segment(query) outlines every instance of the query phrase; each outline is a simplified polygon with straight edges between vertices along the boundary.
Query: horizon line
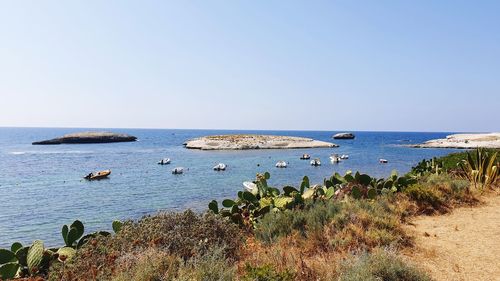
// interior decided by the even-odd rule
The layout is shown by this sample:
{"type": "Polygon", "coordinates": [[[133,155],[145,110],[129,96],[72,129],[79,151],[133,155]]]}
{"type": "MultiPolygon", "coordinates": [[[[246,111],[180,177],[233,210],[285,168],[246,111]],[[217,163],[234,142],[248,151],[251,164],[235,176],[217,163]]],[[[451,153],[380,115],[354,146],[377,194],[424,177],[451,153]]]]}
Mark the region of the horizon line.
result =
{"type": "Polygon", "coordinates": [[[144,130],[192,130],[223,131],[300,131],[323,132],[393,132],[416,133],[492,133],[495,131],[487,131],[489,132],[481,131],[427,131],[405,130],[400,131],[396,130],[342,130],[334,129],[330,130],[320,129],[244,129],[212,128],[168,128],[146,127],[85,127],[53,126],[0,126],[0,128],[25,129],[107,129],[144,130]]]}

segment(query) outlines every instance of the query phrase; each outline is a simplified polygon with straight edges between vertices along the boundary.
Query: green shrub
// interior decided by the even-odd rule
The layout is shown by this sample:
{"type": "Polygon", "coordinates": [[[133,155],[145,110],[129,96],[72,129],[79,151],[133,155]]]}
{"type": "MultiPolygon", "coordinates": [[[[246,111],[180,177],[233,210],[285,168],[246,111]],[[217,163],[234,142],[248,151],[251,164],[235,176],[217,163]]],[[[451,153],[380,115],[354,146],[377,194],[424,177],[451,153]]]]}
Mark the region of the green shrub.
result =
{"type": "MultiPolygon", "coordinates": [[[[229,262],[236,260],[241,242],[242,236],[237,226],[218,216],[208,214],[204,215],[198,215],[189,210],[182,213],[162,213],[152,216],[147,216],[136,222],[126,222],[115,236],[99,237],[91,240],[79,250],[72,263],[68,265],[64,273],[67,279],[71,280],[76,279],[80,280],[97,279],[109,280],[113,277],[119,260],[125,257],[150,250],[157,250],[167,256],[173,256],[185,262],[193,259],[197,259],[213,253],[214,249],[223,248],[222,257],[229,262]]],[[[54,270],[56,277],[58,270],[54,270]]]]}
{"type": "Polygon", "coordinates": [[[294,280],[294,273],[287,270],[279,272],[270,265],[266,265],[262,266],[254,267],[248,264],[247,264],[245,268],[245,274],[242,279],[244,281],[290,281],[294,280]]]}
{"type": "Polygon", "coordinates": [[[405,189],[404,193],[406,193],[411,199],[415,201],[422,211],[429,213],[431,213],[435,210],[442,210],[445,206],[445,205],[438,190],[432,188],[428,185],[418,183],[411,186],[405,189]]]}
{"type": "Polygon", "coordinates": [[[499,153],[478,148],[472,153],[467,152],[467,159],[461,161],[459,165],[462,170],[462,175],[472,183],[476,189],[483,191],[487,188],[491,187],[495,183],[499,173],[499,162],[498,157],[499,153]]]}
{"type": "MultiPolygon", "coordinates": [[[[439,161],[443,164],[443,169],[448,170],[446,171],[452,170],[456,170],[459,163],[467,159],[467,151],[463,151],[463,152],[452,153],[442,157],[436,159],[439,161]]],[[[485,152],[492,154],[496,152],[500,151],[499,149],[484,149],[485,152]]],[[[496,161],[500,163],[500,152],[497,156],[496,161]]]]}
{"type": "Polygon", "coordinates": [[[431,280],[431,278],[421,271],[412,266],[407,264],[400,258],[394,255],[381,250],[378,250],[371,253],[366,253],[353,259],[348,260],[342,265],[338,280],[343,281],[357,281],[361,280],[366,281],[377,281],[381,280],[388,281],[424,281],[431,280]]]}
{"type": "Polygon", "coordinates": [[[267,243],[272,243],[282,237],[286,237],[293,233],[300,233],[302,237],[316,247],[326,249],[368,249],[377,246],[396,244],[409,242],[401,227],[400,220],[400,215],[388,198],[383,196],[376,200],[352,200],[340,202],[336,201],[319,201],[301,210],[293,210],[277,213],[269,213],[260,221],[255,231],[255,237],[267,243]]]}

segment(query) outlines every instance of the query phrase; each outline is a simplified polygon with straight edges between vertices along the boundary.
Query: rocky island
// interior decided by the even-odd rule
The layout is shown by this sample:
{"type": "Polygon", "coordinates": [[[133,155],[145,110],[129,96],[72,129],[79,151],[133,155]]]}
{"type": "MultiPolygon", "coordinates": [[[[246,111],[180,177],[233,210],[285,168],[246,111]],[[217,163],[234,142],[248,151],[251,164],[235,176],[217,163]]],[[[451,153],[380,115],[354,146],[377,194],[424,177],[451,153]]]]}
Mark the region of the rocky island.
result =
{"type": "Polygon", "coordinates": [[[189,149],[214,150],[236,150],[259,149],[285,149],[308,148],[327,148],[338,147],[338,145],[328,142],[320,141],[302,137],[279,136],[269,135],[217,135],[215,136],[207,136],[190,140],[185,143],[185,147],[189,149]]]}
{"type": "Polygon", "coordinates": [[[333,136],[334,139],[354,139],[355,137],[355,135],[351,133],[338,133],[333,136]]]}
{"type": "Polygon", "coordinates": [[[410,147],[423,148],[455,148],[462,149],[485,148],[500,148],[500,133],[479,133],[477,134],[456,134],[447,136],[445,139],[440,139],[430,140],[421,144],[410,145],[410,147]]]}
{"type": "Polygon", "coordinates": [[[125,142],[132,142],[137,140],[136,136],[132,136],[127,134],[123,134],[108,132],[80,132],[82,133],[67,134],[61,137],[56,138],[48,140],[33,142],[32,145],[45,145],[68,144],[72,144],[95,143],[102,143],[125,142]]]}

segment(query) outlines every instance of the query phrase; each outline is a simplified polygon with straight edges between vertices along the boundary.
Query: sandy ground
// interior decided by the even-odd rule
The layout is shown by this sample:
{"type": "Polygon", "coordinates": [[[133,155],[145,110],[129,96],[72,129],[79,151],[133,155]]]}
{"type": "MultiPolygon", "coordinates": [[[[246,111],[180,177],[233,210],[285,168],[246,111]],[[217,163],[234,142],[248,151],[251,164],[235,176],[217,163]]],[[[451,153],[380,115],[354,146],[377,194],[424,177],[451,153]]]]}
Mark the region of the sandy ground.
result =
{"type": "Polygon", "coordinates": [[[484,199],[485,204],[475,208],[461,208],[454,210],[451,214],[440,216],[424,216],[416,218],[413,222],[416,226],[407,226],[410,230],[415,232],[417,247],[409,255],[411,260],[429,272],[434,279],[439,280],[500,280],[500,196],[484,199]]]}
{"type": "Polygon", "coordinates": [[[320,148],[337,147],[338,145],[329,142],[319,141],[308,138],[284,136],[260,135],[222,135],[218,136],[209,136],[193,139],[186,142],[186,148],[206,150],[230,150],[253,149],[280,149],[303,148],[320,148]]]}
{"type": "Polygon", "coordinates": [[[467,149],[480,147],[487,148],[500,148],[500,133],[485,133],[483,134],[460,134],[450,135],[445,139],[441,139],[431,140],[421,144],[414,145],[410,145],[411,147],[424,148],[458,148],[467,149]]]}

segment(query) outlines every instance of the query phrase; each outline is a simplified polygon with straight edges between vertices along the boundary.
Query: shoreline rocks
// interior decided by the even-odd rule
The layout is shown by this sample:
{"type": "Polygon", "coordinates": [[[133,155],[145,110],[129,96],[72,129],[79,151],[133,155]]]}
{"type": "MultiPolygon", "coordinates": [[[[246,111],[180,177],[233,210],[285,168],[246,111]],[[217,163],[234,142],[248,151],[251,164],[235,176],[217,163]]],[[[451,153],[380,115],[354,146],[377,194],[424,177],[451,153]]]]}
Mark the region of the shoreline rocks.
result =
{"type": "Polygon", "coordinates": [[[430,140],[420,144],[409,145],[409,147],[418,148],[450,148],[463,149],[486,148],[500,148],[500,133],[478,133],[476,134],[456,134],[447,136],[445,139],[440,139],[430,140]]]}
{"type": "Polygon", "coordinates": [[[127,134],[123,134],[108,132],[83,132],[79,133],[69,134],[56,138],[48,140],[33,142],[32,145],[46,145],[69,144],[99,143],[127,142],[132,142],[137,140],[136,136],[132,136],[127,134]]]}
{"type": "Polygon", "coordinates": [[[354,139],[355,137],[356,136],[352,133],[338,133],[333,136],[334,139],[354,139]]]}
{"type": "Polygon", "coordinates": [[[207,136],[190,140],[189,140],[184,144],[186,148],[190,149],[211,150],[237,150],[260,149],[286,149],[309,148],[329,148],[338,147],[338,145],[328,142],[315,140],[308,138],[284,136],[262,135],[218,135],[214,136],[207,136]]]}

